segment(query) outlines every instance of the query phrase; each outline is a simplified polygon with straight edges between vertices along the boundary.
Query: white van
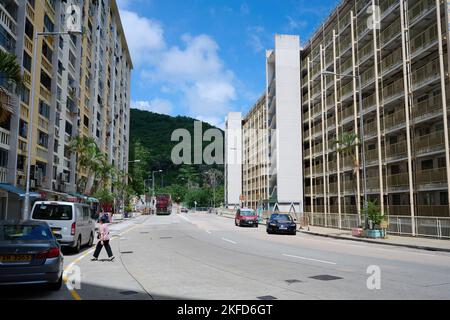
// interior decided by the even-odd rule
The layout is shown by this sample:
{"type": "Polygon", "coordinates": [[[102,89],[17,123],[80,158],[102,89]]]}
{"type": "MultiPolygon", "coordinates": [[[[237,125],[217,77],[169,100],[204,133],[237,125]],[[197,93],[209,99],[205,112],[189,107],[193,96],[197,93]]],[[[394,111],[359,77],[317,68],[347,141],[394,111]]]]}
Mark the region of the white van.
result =
{"type": "Polygon", "coordinates": [[[85,245],[92,246],[94,241],[95,227],[95,221],[92,219],[90,207],[86,204],[66,202],[44,201],[38,201],[34,203],[31,216],[31,220],[47,222],[59,243],[64,247],[70,247],[76,252],[80,251],[81,246],[85,245]]]}

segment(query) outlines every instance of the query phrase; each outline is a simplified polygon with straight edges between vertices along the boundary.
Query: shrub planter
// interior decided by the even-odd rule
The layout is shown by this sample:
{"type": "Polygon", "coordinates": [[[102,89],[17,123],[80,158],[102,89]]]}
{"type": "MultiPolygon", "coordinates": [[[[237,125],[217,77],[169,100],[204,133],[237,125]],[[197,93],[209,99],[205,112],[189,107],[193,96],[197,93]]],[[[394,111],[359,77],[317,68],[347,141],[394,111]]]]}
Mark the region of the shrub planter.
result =
{"type": "Polygon", "coordinates": [[[367,238],[385,238],[385,231],[380,229],[368,229],[364,231],[364,236],[367,238]]]}

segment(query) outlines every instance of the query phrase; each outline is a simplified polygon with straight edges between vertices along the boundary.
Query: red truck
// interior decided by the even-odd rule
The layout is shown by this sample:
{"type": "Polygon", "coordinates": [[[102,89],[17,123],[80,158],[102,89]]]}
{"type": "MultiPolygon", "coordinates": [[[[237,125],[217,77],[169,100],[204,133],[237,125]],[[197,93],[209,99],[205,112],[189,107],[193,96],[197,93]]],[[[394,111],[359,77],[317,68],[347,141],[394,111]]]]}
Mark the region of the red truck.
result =
{"type": "Polygon", "coordinates": [[[156,214],[159,215],[170,215],[172,210],[172,202],[171,195],[169,194],[159,194],[157,195],[156,196],[156,214]]]}

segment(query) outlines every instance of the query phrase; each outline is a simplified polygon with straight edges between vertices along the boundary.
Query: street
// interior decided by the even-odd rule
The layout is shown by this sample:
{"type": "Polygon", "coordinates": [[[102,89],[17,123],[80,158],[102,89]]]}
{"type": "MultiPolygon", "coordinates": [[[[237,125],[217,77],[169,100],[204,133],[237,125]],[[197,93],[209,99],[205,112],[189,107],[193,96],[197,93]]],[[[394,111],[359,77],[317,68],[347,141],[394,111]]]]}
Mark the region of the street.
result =
{"type": "Polygon", "coordinates": [[[174,214],[167,216],[141,216],[111,226],[112,248],[116,258],[115,262],[101,261],[107,256],[103,250],[98,262],[90,261],[93,248],[83,250],[79,255],[65,254],[65,269],[79,267],[81,274],[81,288],[70,291],[65,285],[58,293],[31,287],[18,288],[1,293],[0,299],[55,299],[59,300],[120,299],[229,299],[233,300],[256,299],[450,299],[450,254],[324,238],[300,233],[296,236],[266,235],[264,224],[257,228],[236,228],[233,220],[213,214],[200,213],[174,214]],[[381,273],[381,288],[369,290],[367,284],[369,266],[379,266],[381,273]]]}

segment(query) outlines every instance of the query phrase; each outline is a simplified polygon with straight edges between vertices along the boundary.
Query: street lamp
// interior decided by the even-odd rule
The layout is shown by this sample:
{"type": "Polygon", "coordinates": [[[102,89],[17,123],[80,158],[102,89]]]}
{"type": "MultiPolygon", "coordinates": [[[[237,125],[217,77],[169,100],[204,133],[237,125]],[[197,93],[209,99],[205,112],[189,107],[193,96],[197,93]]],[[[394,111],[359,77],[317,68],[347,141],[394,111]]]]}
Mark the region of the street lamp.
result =
{"type": "Polygon", "coordinates": [[[323,71],[322,74],[327,75],[337,76],[342,78],[345,77],[359,80],[358,81],[359,91],[359,100],[360,118],[361,116],[360,123],[360,129],[362,138],[360,138],[362,147],[362,162],[363,170],[364,192],[364,204],[365,224],[366,229],[367,227],[368,220],[367,211],[368,202],[367,189],[366,169],[365,160],[365,150],[364,127],[364,116],[363,111],[362,92],[361,75],[358,74],[357,76],[351,75],[339,74],[329,71],[323,71]]]}
{"type": "Polygon", "coordinates": [[[49,36],[51,37],[65,35],[80,35],[83,33],[80,28],[80,26],[75,25],[73,21],[77,21],[80,17],[77,9],[76,11],[72,5],[72,10],[66,20],[68,31],[66,32],[36,32],[33,41],[33,50],[32,73],[31,103],[29,115],[30,115],[28,138],[27,153],[27,165],[26,186],[26,190],[25,194],[23,216],[24,220],[28,219],[28,214],[30,203],[30,183],[31,161],[32,146],[33,130],[33,123],[35,104],[36,86],[37,48],[39,37],[45,37],[49,36]],[[72,18],[72,20],[68,19],[72,18]]]}

